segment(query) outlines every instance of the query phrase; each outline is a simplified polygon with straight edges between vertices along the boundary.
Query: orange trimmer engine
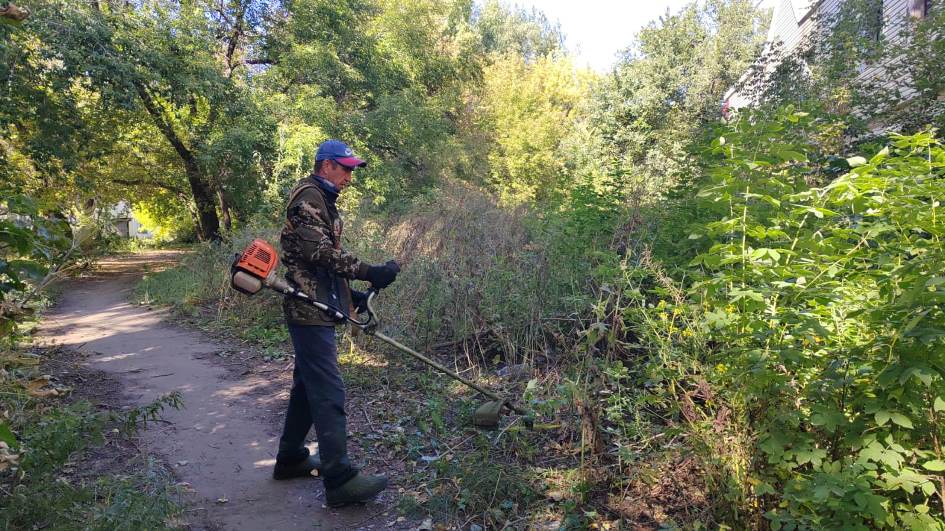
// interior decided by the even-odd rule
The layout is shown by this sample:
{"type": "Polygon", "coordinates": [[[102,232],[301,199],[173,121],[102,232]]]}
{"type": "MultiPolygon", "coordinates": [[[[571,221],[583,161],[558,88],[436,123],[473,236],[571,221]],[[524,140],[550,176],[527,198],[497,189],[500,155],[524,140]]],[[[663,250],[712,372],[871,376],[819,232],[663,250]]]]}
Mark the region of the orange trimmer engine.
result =
{"type": "Polygon", "coordinates": [[[243,293],[250,295],[256,294],[264,287],[270,287],[277,283],[276,273],[279,263],[278,254],[271,244],[261,239],[255,239],[241,254],[236,257],[231,267],[231,284],[233,288],[243,293]]]}
{"type": "Polygon", "coordinates": [[[328,314],[331,318],[340,321],[344,321],[348,318],[344,313],[337,309],[312,298],[296,286],[277,276],[279,261],[278,255],[274,247],[264,240],[256,239],[240,253],[236,255],[231,266],[231,287],[247,295],[254,295],[265,287],[289,296],[304,300],[328,314]]]}

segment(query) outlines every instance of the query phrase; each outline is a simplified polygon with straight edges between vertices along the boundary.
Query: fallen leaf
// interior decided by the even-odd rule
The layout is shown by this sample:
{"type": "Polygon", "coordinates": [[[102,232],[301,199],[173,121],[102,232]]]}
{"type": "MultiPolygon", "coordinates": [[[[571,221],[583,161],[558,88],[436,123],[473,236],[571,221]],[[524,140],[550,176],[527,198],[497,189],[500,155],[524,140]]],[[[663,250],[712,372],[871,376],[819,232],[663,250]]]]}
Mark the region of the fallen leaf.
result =
{"type": "Polygon", "coordinates": [[[224,504],[228,502],[229,501],[228,498],[224,497],[221,497],[216,500],[216,503],[220,504],[224,504]]]}
{"type": "Polygon", "coordinates": [[[0,472],[4,471],[19,464],[19,459],[20,455],[11,451],[7,443],[0,441],[0,472]]]}
{"type": "Polygon", "coordinates": [[[49,388],[51,389],[29,390],[28,393],[31,396],[37,398],[48,398],[58,396],[58,390],[49,388]]]}
{"type": "Polygon", "coordinates": [[[547,492],[546,496],[554,501],[559,502],[566,498],[567,496],[565,492],[560,490],[555,490],[547,492]]]}

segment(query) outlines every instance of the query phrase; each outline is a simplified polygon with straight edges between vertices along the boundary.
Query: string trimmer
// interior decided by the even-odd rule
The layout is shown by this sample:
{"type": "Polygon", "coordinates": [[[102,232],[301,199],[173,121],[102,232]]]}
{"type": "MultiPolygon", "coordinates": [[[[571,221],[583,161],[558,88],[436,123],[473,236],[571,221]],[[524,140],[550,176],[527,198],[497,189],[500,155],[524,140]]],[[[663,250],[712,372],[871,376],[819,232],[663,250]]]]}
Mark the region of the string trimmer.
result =
{"type": "Polygon", "coordinates": [[[494,392],[484,388],[452,371],[442,365],[378,331],[380,322],[373,308],[373,302],[379,291],[372,287],[368,292],[366,307],[367,319],[359,320],[351,316],[347,312],[328,304],[318,301],[284,279],[277,276],[279,260],[276,250],[264,240],[256,239],[239,255],[235,258],[231,268],[231,284],[233,288],[247,295],[254,295],[264,288],[268,288],[288,296],[303,300],[326,313],[334,319],[340,322],[346,321],[364,332],[412,356],[438,371],[449,376],[492,400],[480,406],[474,414],[474,423],[481,427],[497,427],[503,408],[522,415],[527,426],[533,427],[533,415],[507,398],[502,397],[494,392]]]}

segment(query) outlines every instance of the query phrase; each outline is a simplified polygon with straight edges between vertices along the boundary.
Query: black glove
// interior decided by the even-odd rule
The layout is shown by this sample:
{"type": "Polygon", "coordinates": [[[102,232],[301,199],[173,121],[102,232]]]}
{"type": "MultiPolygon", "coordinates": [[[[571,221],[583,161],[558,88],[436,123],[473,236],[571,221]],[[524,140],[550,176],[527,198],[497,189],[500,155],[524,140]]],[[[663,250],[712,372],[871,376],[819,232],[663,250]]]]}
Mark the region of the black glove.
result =
{"type": "Polygon", "coordinates": [[[368,310],[367,305],[368,298],[368,294],[365,292],[355,290],[351,290],[352,303],[355,309],[356,313],[360,314],[365,312],[368,310]]]}
{"type": "Polygon", "coordinates": [[[378,266],[369,266],[367,272],[365,280],[369,281],[374,289],[383,289],[389,286],[395,280],[397,275],[400,271],[400,267],[394,260],[390,260],[386,264],[378,266]]]}

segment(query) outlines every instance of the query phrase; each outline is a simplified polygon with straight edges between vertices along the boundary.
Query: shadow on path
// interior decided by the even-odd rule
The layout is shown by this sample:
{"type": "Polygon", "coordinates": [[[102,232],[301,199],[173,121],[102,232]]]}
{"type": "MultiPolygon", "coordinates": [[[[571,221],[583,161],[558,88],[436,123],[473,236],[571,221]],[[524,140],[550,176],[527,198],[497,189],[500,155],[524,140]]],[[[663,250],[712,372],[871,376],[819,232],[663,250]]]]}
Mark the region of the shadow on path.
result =
{"type": "Polygon", "coordinates": [[[280,428],[266,420],[284,409],[288,390],[283,381],[254,374],[236,379],[211,358],[227,347],[162,321],[163,311],[151,311],[130,302],[131,291],[144,270],[174,262],[180,253],[154,252],[103,260],[96,275],[66,284],[59,304],[48,313],[39,334],[40,341],[72,347],[88,355],[87,365],[116,375],[135,404],[141,406],[175,390],[180,392],[185,406],[179,411],[165,411],[164,421],[151,423],[141,437],[150,451],[165,458],[181,480],[194,488],[194,498],[189,519],[195,527],[241,530],[345,529],[385,527],[374,520],[387,509],[378,503],[336,511],[323,508],[324,494],[320,480],[303,479],[279,482],[270,479],[280,428]]]}

